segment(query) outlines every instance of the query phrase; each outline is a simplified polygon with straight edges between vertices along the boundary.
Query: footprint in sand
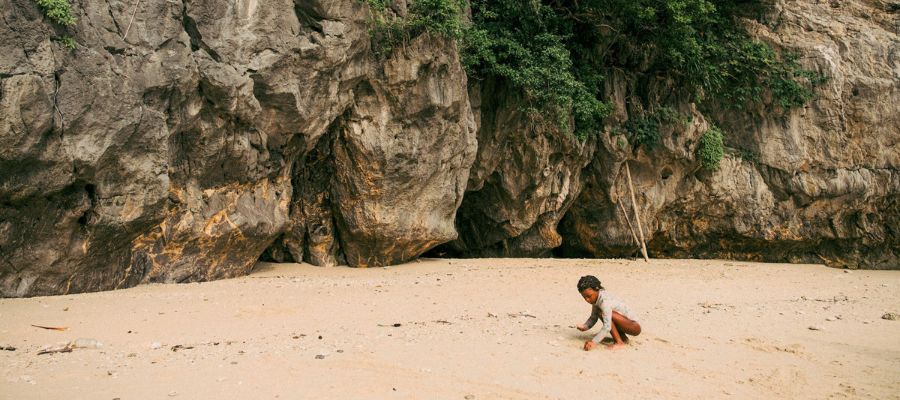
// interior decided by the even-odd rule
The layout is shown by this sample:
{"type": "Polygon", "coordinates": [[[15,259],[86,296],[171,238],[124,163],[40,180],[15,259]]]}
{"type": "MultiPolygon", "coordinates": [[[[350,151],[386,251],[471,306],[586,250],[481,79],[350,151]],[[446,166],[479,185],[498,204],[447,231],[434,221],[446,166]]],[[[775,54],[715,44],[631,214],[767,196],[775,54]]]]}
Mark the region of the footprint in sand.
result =
{"type": "Polygon", "coordinates": [[[747,338],[742,342],[755,350],[768,353],[782,352],[792,354],[809,360],[809,357],[802,345],[796,343],[787,345],[770,344],[763,340],[756,338],[747,338]]]}

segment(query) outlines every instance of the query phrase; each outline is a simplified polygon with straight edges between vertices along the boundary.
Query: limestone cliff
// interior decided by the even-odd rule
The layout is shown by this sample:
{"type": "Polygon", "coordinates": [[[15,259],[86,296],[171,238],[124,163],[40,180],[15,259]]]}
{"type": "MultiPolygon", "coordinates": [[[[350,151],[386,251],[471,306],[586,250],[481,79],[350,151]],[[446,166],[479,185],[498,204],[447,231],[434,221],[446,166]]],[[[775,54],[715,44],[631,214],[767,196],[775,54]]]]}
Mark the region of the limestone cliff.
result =
{"type": "Polygon", "coordinates": [[[0,67],[2,115],[0,157],[0,295],[25,296],[112,289],[148,282],[178,282],[207,280],[246,274],[265,250],[280,236],[295,257],[320,264],[383,265],[411,260],[432,246],[457,238],[453,223],[475,153],[475,131],[463,73],[454,43],[424,35],[384,60],[375,59],[369,50],[368,5],[358,1],[289,1],[76,2],[77,25],[69,29],[78,45],[71,51],[58,42],[62,30],[47,22],[33,0],[4,0],[0,67]]]}
{"type": "MultiPolygon", "coordinates": [[[[702,171],[694,153],[699,139],[706,128],[706,118],[691,105],[671,99],[685,111],[694,115],[692,124],[671,127],[664,133],[663,147],[650,152],[623,155],[609,135],[588,170],[587,188],[562,223],[563,255],[620,256],[633,254],[636,249],[617,203],[627,200],[622,163],[629,159],[652,255],[670,257],[711,257],[774,261],[809,262],[856,268],[900,268],[900,97],[900,39],[897,35],[900,24],[897,7],[881,1],[785,1],[777,3],[759,22],[747,21],[749,32],[764,41],[799,54],[801,64],[830,78],[808,106],[785,113],[776,106],[740,111],[706,110],[731,132],[726,142],[733,150],[716,172],[702,171]]],[[[617,100],[616,119],[629,118],[625,98],[630,91],[639,90],[627,74],[620,74],[608,84],[610,97],[617,100]]],[[[667,98],[667,90],[656,88],[651,98],[667,98]]]]}
{"type": "MultiPolygon", "coordinates": [[[[65,29],[47,21],[33,0],[0,0],[0,296],[29,296],[115,289],[144,283],[201,281],[247,274],[258,258],[305,261],[318,265],[382,266],[411,260],[428,251],[455,256],[628,256],[636,250],[618,205],[625,198],[621,167],[628,160],[638,191],[638,200],[653,255],[825,262],[839,267],[900,268],[900,83],[900,21],[896,4],[874,0],[823,3],[813,0],[776,2],[761,22],[746,22],[755,37],[801,54],[802,64],[831,78],[806,108],[783,112],[772,106],[741,112],[699,109],[666,85],[647,87],[626,70],[607,80],[607,91],[616,108],[604,131],[582,142],[564,130],[533,123],[522,111],[521,94],[496,81],[468,82],[454,42],[424,33],[383,57],[371,51],[369,5],[359,0],[270,0],[134,2],[82,0],[73,3],[77,24],[65,29]],[[635,92],[652,93],[691,117],[691,122],[665,128],[661,147],[636,153],[613,132],[632,112],[627,99],[635,92]],[[733,153],[715,173],[701,170],[694,151],[710,117],[726,122],[733,153]],[[71,34],[76,46],[70,50],[58,39],[71,34]]],[[[399,0],[392,11],[402,17],[406,7],[399,0]]]]}

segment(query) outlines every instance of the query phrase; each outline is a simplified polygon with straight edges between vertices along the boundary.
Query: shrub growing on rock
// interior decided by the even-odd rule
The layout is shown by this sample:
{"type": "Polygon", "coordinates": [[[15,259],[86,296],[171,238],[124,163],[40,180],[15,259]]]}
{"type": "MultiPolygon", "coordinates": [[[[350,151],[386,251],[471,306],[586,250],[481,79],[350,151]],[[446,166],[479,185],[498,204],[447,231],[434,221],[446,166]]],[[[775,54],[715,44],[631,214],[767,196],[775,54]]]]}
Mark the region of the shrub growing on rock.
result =
{"type": "Polygon", "coordinates": [[[702,166],[708,170],[717,170],[724,155],[724,140],[722,131],[717,126],[711,126],[703,135],[700,140],[697,154],[702,166]]]}
{"type": "Polygon", "coordinates": [[[563,123],[574,117],[574,131],[580,138],[598,130],[609,108],[603,97],[603,86],[607,74],[613,70],[672,82],[692,96],[691,100],[702,104],[706,102],[736,108],[763,101],[763,93],[769,92],[777,105],[787,108],[802,105],[813,97],[812,87],[824,80],[818,74],[802,69],[793,55],[781,55],[769,45],[751,38],[739,21],[763,5],[759,0],[588,0],[576,2],[549,0],[472,0],[472,24],[463,35],[463,59],[469,75],[478,78],[493,77],[503,79],[522,90],[533,104],[532,111],[542,110],[558,114],[554,119],[563,123]]]}
{"type": "Polygon", "coordinates": [[[54,22],[63,26],[70,26],[75,24],[75,19],[72,13],[71,6],[68,0],[36,0],[36,2],[41,8],[46,16],[54,22]]]}

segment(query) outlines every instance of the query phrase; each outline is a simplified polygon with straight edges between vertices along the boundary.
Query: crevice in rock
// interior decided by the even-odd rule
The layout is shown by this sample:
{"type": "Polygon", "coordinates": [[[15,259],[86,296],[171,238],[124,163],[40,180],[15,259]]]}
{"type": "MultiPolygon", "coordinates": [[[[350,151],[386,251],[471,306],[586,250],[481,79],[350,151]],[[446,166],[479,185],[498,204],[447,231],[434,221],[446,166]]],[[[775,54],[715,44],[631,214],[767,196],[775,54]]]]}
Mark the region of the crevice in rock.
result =
{"type": "Polygon", "coordinates": [[[112,55],[124,55],[126,52],[126,50],[122,48],[118,48],[111,46],[105,46],[104,49],[109,53],[112,55]]]}
{"type": "Polygon", "coordinates": [[[106,2],[109,15],[115,26],[118,34],[122,37],[123,32],[116,19],[112,11],[112,7],[109,1],[107,0],[106,2]]]}
{"type": "Polygon", "coordinates": [[[293,9],[300,25],[302,33],[302,28],[306,27],[314,31],[324,35],[324,31],[321,22],[324,18],[313,9],[305,6],[299,0],[295,0],[293,9]]]}
{"type": "Polygon", "coordinates": [[[191,48],[192,51],[197,51],[201,49],[207,52],[214,61],[221,62],[221,58],[218,53],[205,43],[202,38],[202,35],[199,31],[195,20],[189,16],[187,10],[188,3],[186,0],[183,4],[182,13],[182,20],[183,28],[190,38],[191,48]]]}
{"type": "Polygon", "coordinates": [[[97,200],[96,186],[92,184],[86,184],[84,187],[89,203],[88,209],[83,212],[81,216],[77,220],[78,224],[84,229],[85,229],[91,221],[91,216],[95,207],[97,200]]]}
{"type": "Polygon", "coordinates": [[[175,40],[177,40],[174,38],[167,38],[157,46],[155,47],[157,48],[153,49],[157,51],[165,47],[170,43],[175,40]]]}
{"type": "Polygon", "coordinates": [[[337,131],[348,113],[344,113],[333,121],[326,129],[326,133],[318,138],[313,149],[294,158],[291,179],[293,188],[289,212],[290,224],[285,231],[262,254],[259,260],[281,262],[305,262],[315,265],[342,265],[346,264],[342,239],[339,233],[339,207],[333,200],[332,183],[334,176],[334,160],[332,152],[337,140],[337,131]]]}
{"type": "Polygon", "coordinates": [[[58,114],[60,119],[59,120],[60,134],[64,134],[65,127],[64,122],[64,115],[61,111],[58,105],[58,95],[61,84],[61,75],[58,70],[54,72],[54,79],[55,85],[53,97],[53,104],[55,112],[54,115],[54,126],[56,121],[55,120],[56,114],[58,114]]]}

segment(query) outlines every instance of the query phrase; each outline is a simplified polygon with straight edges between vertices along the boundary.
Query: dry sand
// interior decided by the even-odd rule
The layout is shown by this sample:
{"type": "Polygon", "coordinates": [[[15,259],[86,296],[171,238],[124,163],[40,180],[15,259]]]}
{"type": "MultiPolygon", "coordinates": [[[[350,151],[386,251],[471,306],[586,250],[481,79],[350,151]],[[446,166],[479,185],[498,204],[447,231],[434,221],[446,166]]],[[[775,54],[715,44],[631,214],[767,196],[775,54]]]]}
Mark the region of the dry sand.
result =
{"type": "Polygon", "coordinates": [[[371,269],[323,268],[294,264],[260,264],[250,277],[199,284],[147,285],[120,291],[38,298],[0,300],[0,345],[16,347],[15,351],[0,351],[0,398],[7,399],[327,399],[410,399],[737,398],[821,399],[832,398],[900,399],[900,321],[881,319],[886,312],[900,313],[900,271],[845,271],[814,265],[761,264],[725,261],[654,260],[650,263],[618,260],[482,259],[474,260],[426,260],[396,267],[371,269]],[[585,274],[596,274],[611,293],[623,298],[639,316],[645,332],[624,349],[583,352],[580,347],[597,329],[582,334],[571,327],[587,319],[590,309],[575,290],[576,279],[585,274]],[[37,355],[43,346],[80,338],[94,339],[103,343],[101,348],[79,348],[67,353],[37,355]],[[31,324],[68,327],[66,331],[41,330],[31,324]]]}

